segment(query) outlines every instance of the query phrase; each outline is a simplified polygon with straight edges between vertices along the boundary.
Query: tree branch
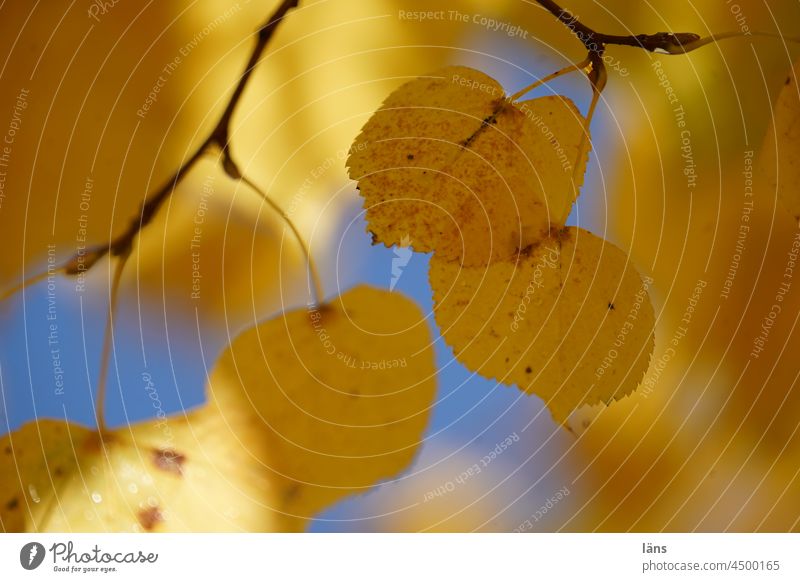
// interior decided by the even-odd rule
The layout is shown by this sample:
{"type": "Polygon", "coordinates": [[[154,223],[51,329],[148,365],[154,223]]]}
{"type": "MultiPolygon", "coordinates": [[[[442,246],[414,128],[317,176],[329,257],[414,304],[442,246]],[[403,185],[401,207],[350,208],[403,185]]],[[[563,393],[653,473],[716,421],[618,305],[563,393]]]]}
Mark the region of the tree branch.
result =
{"type": "Polygon", "coordinates": [[[694,33],[675,33],[661,32],[653,34],[627,35],[611,35],[598,32],[583,23],[568,11],[562,8],[553,0],[536,0],[540,5],[551,13],[574,33],[587,49],[591,53],[603,54],[606,45],[618,45],[638,47],[653,52],[662,52],[672,54],[686,52],[685,47],[697,41],[702,37],[694,33]]]}
{"type": "Polygon", "coordinates": [[[243,72],[219,120],[208,136],[196,150],[175,172],[166,183],[142,203],[139,214],[126,230],[108,243],[94,248],[83,254],[73,256],[63,267],[64,274],[75,275],[89,269],[107,254],[114,256],[125,256],[131,251],[135,238],[153,219],[157,212],[192,167],[211,147],[216,146],[222,150],[223,166],[226,172],[230,173],[229,168],[233,167],[230,162],[229,145],[230,126],[232,118],[255,68],[263,55],[272,37],[287,13],[298,5],[299,0],[284,0],[257,32],[257,41],[244,68],[243,72]]]}

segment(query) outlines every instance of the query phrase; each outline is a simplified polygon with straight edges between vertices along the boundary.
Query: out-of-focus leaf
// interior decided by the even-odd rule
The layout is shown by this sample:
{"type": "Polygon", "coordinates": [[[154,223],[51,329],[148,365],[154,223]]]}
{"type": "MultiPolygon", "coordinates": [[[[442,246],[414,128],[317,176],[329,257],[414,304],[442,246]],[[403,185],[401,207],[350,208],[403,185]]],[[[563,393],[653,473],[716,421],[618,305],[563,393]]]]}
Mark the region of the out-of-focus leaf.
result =
{"type": "Polygon", "coordinates": [[[151,224],[137,239],[137,245],[123,283],[124,288],[131,290],[135,287],[141,309],[163,319],[166,313],[172,321],[188,321],[194,329],[199,314],[200,324],[207,328],[220,330],[221,346],[228,343],[228,336],[257,323],[264,315],[285,307],[291,296],[292,307],[307,303],[304,259],[297,241],[282,216],[267,204],[248,186],[230,179],[219,166],[214,156],[200,160],[174,191],[167,211],[159,213],[151,224]]]}
{"type": "Polygon", "coordinates": [[[212,16],[197,28],[185,2],[144,5],[120,2],[99,12],[94,5],[56,0],[44,6],[17,2],[4,4],[0,12],[0,45],[7,58],[0,74],[3,90],[0,94],[1,133],[5,135],[13,123],[13,143],[4,143],[8,148],[0,208],[0,239],[5,248],[21,249],[0,255],[0,285],[18,280],[23,267],[29,276],[39,271],[51,243],[56,256],[65,259],[83,248],[104,243],[130,225],[142,201],[164,183],[202,138],[216,115],[213,110],[225,106],[217,101],[229,86],[215,87],[236,77],[245,58],[237,53],[223,59],[226,70],[207,77],[209,61],[216,64],[225,52],[223,45],[241,41],[241,33],[252,35],[253,13],[266,13],[267,8],[216,0],[212,16]],[[202,29],[212,20],[216,20],[212,28],[202,29]],[[240,38],[229,39],[233,29],[240,38]],[[206,65],[199,73],[197,63],[206,65]]]}
{"type": "Polygon", "coordinates": [[[766,136],[764,145],[761,152],[760,166],[766,177],[770,192],[777,192],[778,197],[783,206],[793,217],[796,221],[800,222],[800,89],[798,82],[799,61],[789,75],[775,105],[772,125],[766,136]]]}
{"type": "Polygon", "coordinates": [[[212,392],[222,387],[227,392],[243,391],[263,420],[271,470],[275,471],[276,491],[282,511],[305,518],[346,495],[367,490],[378,481],[395,475],[409,464],[421,444],[435,395],[435,368],[432,339],[423,314],[414,303],[400,295],[360,285],[320,307],[290,311],[240,335],[222,357],[211,375],[212,392]]]}
{"type": "Polygon", "coordinates": [[[234,408],[229,400],[223,411],[213,401],[183,417],[171,417],[121,428],[106,435],[104,447],[96,430],[57,420],[43,420],[31,422],[0,440],[0,517],[4,531],[147,531],[168,532],[191,531],[271,531],[278,528],[279,516],[273,510],[274,488],[269,479],[269,473],[259,462],[265,455],[259,419],[245,406],[234,408]]]}

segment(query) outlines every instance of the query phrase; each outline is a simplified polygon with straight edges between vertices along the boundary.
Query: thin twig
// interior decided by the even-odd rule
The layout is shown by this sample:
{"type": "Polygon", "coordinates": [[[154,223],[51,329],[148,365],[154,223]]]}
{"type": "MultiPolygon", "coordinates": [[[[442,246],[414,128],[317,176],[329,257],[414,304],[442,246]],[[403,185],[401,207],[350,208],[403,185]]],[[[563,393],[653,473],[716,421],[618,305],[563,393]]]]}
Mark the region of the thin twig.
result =
{"type": "Polygon", "coordinates": [[[653,34],[623,35],[612,35],[599,32],[583,23],[575,16],[561,7],[553,0],[536,0],[538,4],[547,10],[572,31],[584,45],[590,53],[594,52],[602,55],[606,45],[615,45],[637,47],[648,51],[674,55],[684,54],[711,43],[730,38],[748,36],[780,38],[796,43],[800,43],[800,37],[785,37],[779,34],[766,32],[752,31],[746,33],[739,31],[729,32],[702,37],[695,33],[682,32],[678,33],[666,32],[660,32],[653,34]]]}
{"type": "Polygon", "coordinates": [[[677,33],[661,32],[654,34],[626,35],[611,35],[598,32],[580,21],[577,17],[561,7],[553,0],[536,0],[540,5],[551,13],[577,36],[590,53],[598,53],[602,55],[605,49],[605,45],[618,45],[638,47],[653,52],[663,52],[672,54],[689,43],[695,42],[702,37],[694,33],[677,33]]]}
{"type": "Polygon", "coordinates": [[[114,272],[110,287],[106,323],[104,333],[98,382],[98,386],[95,407],[95,414],[97,421],[98,431],[101,436],[107,432],[107,426],[105,420],[105,408],[111,349],[114,343],[114,318],[118,301],[120,282],[129,254],[125,253],[117,257],[118,262],[114,267],[114,272]]]}
{"type": "Polygon", "coordinates": [[[138,219],[121,235],[104,248],[100,247],[101,256],[107,252],[116,255],[126,251],[131,247],[134,237],[151,221],[158,210],[188,171],[210,147],[217,146],[221,148],[225,157],[228,157],[230,125],[232,118],[255,68],[262,56],[269,42],[283,18],[289,11],[297,6],[299,0],[284,0],[257,33],[257,42],[247,62],[237,85],[233,92],[223,113],[211,133],[188,160],[180,167],[166,184],[143,204],[138,219]]]}
{"type": "Polygon", "coordinates": [[[547,83],[559,77],[572,72],[582,70],[589,66],[592,62],[588,58],[580,62],[570,65],[561,69],[542,78],[518,91],[509,98],[512,103],[517,101],[526,94],[538,87],[547,83]]]}
{"type": "MultiPolygon", "coordinates": [[[[592,86],[592,100],[586,119],[584,137],[579,148],[579,154],[589,135],[589,127],[601,94],[607,83],[607,72],[603,58],[607,45],[615,45],[636,47],[649,51],[673,55],[684,54],[711,43],[730,38],[745,36],[743,32],[730,32],[715,34],[704,38],[697,34],[685,32],[678,33],[662,32],[651,34],[625,35],[612,35],[599,32],[580,21],[577,17],[552,0],[536,0],[538,4],[551,13],[575,35],[588,51],[587,58],[583,62],[569,66],[516,93],[512,98],[512,101],[539,85],[565,73],[579,69],[584,70],[592,86]]],[[[791,42],[800,42],[799,37],[784,37],[778,34],[762,32],[751,32],[752,36],[782,38],[791,42]]]]}
{"type": "MultiPolygon", "coordinates": [[[[230,156],[230,127],[234,113],[249,81],[269,42],[286,14],[298,5],[298,0],[284,0],[262,26],[258,30],[256,43],[234,90],[219,120],[208,136],[187,160],[177,169],[166,183],[143,202],[138,215],[125,231],[107,243],[76,255],[49,271],[71,275],[85,273],[107,255],[118,259],[111,284],[101,357],[95,410],[98,432],[101,436],[107,432],[105,409],[110,359],[113,342],[114,319],[118,302],[120,282],[128,258],[132,250],[135,238],[153,219],[160,208],[199,159],[213,147],[220,147],[223,167],[227,173],[239,172],[230,156]]],[[[40,274],[25,281],[2,295],[3,300],[46,275],[40,274]]],[[[288,221],[306,251],[318,294],[321,294],[318,280],[306,248],[293,224],[288,221]]]]}
{"type": "Polygon", "coordinates": [[[240,173],[240,180],[256,192],[276,213],[280,215],[293,234],[295,238],[300,246],[306,262],[310,281],[310,291],[312,296],[313,304],[318,306],[324,299],[324,293],[320,278],[308,246],[298,229],[287,213],[264,191],[245,175],[240,173]]]}

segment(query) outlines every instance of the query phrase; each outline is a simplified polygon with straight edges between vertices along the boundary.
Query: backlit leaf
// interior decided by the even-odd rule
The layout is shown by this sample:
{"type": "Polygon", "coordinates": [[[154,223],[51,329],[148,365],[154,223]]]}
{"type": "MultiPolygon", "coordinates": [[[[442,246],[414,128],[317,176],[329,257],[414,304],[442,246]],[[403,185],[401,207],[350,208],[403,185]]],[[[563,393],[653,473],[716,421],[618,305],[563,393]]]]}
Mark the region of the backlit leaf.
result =
{"type": "Polygon", "coordinates": [[[274,489],[269,480],[269,474],[257,460],[265,456],[259,421],[245,406],[237,410],[228,405],[223,412],[212,402],[183,417],[172,417],[124,427],[105,436],[105,450],[96,431],[75,424],[57,420],[43,420],[31,422],[0,440],[0,520],[4,531],[160,531],[271,531],[277,529],[279,516],[273,510],[274,489]]]}
{"type": "Polygon", "coordinates": [[[364,127],[351,148],[348,164],[351,178],[356,179],[367,210],[368,227],[376,241],[392,247],[409,236],[416,252],[436,251],[441,258],[456,259],[467,265],[483,265],[496,258],[506,259],[546,236],[552,223],[563,224],[582,182],[588,154],[583,118],[569,98],[549,96],[512,104],[496,80],[467,67],[448,67],[409,82],[392,93],[364,127]]]}
{"type": "Polygon", "coordinates": [[[623,252],[607,242],[582,229],[571,227],[553,233],[545,240],[513,260],[497,261],[488,267],[461,267],[455,262],[442,260],[435,254],[431,262],[430,279],[434,294],[436,319],[446,341],[453,349],[458,360],[471,370],[505,384],[516,384],[521,390],[541,396],[556,420],[563,423],[571,412],[583,404],[609,403],[634,391],[647,368],[654,341],[654,316],[647,292],[649,278],[643,282],[623,252]]]}
{"type": "Polygon", "coordinates": [[[242,334],[225,353],[210,378],[213,390],[221,386],[244,391],[262,417],[282,510],[292,514],[308,517],[347,494],[364,492],[378,481],[395,475],[409,464],[421,444],[435,395],[435,369],[432,339],[423,314],[414,303],[400,295],[360,285],[321,307],[290,311],[242,334]]]}

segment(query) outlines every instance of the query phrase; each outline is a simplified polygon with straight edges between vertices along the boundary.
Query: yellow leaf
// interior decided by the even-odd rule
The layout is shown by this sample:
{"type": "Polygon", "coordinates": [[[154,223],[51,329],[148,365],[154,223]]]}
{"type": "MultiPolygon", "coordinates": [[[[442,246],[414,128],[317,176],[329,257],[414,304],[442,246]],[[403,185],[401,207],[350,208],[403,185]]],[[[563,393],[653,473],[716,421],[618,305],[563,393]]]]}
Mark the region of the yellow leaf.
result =
{"type": "Polygon", "coordinates": [[[368,224],[375,241],[391,246],[410,236],[415,251],[437,253],[441,258],[456,259],[467,265],[484,265],[493,259],[506,259],[547,236],[551,223],[563,225],[582,182],[588,154],[583,117],[567,97],[551,96],[511,104],[497,81],[476,70],[464,67],[448,67],[409,82],[393,92],[367,123],[351,147],[347,165],[364,198],[368,224]]]}
{"type": "Polygon", "coordinates": [[[772,126],[766,135],[759,162],[760,167],[767,179],[770,193],[775,191],[784,208],[789,211],[796,221],[800,222],[800,89],[798,85],[798,72],[800,72],[800,60],[788,76],[775,105],[772,126]]]}
{"type": "Polygon", "coordinates": [[[274,492],[268,472],[257,460],[265,455],[259,419],[245,407],[233,408],[229,405],[223,411],[213,401],[184,417],[171,417],[121,428],[104,436],[104,447],[96,430],[57,420],[34,421],[0,439],[0,521],[4,531],[152,531],[165,532],[188,531],[270,531],[291,526],[274,511],[274,492]]]}
{"type": "Polygon", "coordinates": [[[275,471],[282,510],[305,518],[352,492],[364,492],[378,481],[392,476],[407,467],[421,444],[435,395],[435,365],[431,337],[424,315],[414,303],[398,294],[360,286],[338,297],[323,307],[290,311],[236,338],[211,375],[212,390],[244,391],[263,418],[272,467],[275,471]]]}
{"type": "Polygon", "coordinates": [[[571,227],[558,231],[516,259],[496,262],[488,267],[461,267],[455,262],[442,260],[435,254],[431,262],[430,279],[435,301],[435,316],[446,342],[452,347],[458,360],[471,370],[505,384],[517,384],[522,391],[536,394],[544,400],[556,420],[563,423],[571,412],[583,404],[609,403],[634,391],[647,369],[654,342],[654,316],[647,292],[649,278],[643,282],[622,251],[584,230],[571,227]]]}

